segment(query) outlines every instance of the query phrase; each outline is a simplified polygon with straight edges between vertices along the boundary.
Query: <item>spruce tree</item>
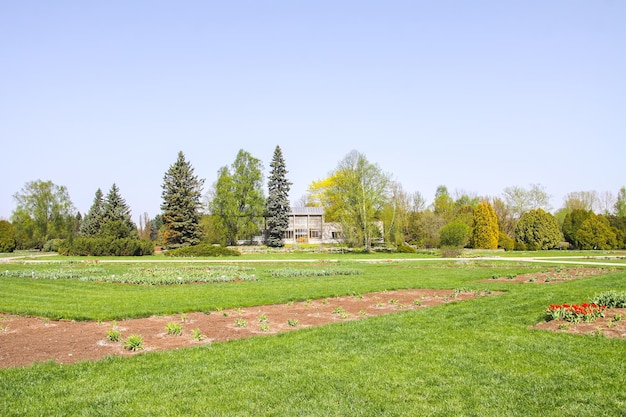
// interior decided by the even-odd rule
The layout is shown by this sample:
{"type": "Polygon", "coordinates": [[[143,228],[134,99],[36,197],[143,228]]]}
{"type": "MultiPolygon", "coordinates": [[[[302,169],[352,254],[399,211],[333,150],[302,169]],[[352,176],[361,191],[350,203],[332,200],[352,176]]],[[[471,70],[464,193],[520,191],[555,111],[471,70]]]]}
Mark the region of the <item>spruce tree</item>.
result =
{"type": "Polygon", "coordinates": [[[85,237],[93,237],[99,235],[103,223],[104,201],[104,195],[100,188],[98,188],[95,194],[93,203],[80,225],[79,235],[85,237]]]}
{"type": "Polygon", "coordinates": [[[137,237],[137,228],[131,217],[131,210],[121,195],[119,189],[115,183],[114,183],[105,198],[103,208],[103,221],[100,234],[104,236],[116,238],[133,238],[137,237]]]}
{"type": "Polygon", "coordinates": [[[198,244],[201,240],[202,230],[200,223],[200,216],[201,196],[204,180],[194,175],[194,170],[190,163],[185,160],[184,154],[180,150],[177,160],[168,170],[164,176],[162,187],[162,196],[163,202],[161,206],[164,229],[163,239],[166,248],[174,248],[198,244]]]}
{"type": "Polygon", "coordinates": [[[283,238],[288,226],[289,221],[288,217],[290,209],[288,197],[291,184],[286,178],[287,173],[281,149],[279,146],[276,146],[272,160],[270,164],[271,170],[268,182],[268,186],[269,194],[266,202],[267,230],[266,245],[273,247],[280,247],[284,246],[283,238]]]}

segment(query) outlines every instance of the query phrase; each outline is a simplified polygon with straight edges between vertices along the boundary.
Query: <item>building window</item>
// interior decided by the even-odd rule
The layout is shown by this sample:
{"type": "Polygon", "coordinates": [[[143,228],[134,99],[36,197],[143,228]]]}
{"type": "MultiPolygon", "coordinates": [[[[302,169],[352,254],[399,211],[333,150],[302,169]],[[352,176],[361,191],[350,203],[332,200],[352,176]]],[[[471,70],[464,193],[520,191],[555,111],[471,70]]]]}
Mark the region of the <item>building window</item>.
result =
{"type": "Polygon", "coordinates": [[[321,238],[321,231],[319,230],[310,230],[309,237],[313,239],[317,239],[321,238]]]}
{"type": "Polygon", "coordinates": [[[331,234],[332,239],[341,239],[341,233],[336,231],[332,231],[331,234]]]}
{"type": "Polygon", "coordinates": [[[288,230],[284,232],[284,239],[293,240],[294,236],[294,234],[293,230],[288,230]]]}

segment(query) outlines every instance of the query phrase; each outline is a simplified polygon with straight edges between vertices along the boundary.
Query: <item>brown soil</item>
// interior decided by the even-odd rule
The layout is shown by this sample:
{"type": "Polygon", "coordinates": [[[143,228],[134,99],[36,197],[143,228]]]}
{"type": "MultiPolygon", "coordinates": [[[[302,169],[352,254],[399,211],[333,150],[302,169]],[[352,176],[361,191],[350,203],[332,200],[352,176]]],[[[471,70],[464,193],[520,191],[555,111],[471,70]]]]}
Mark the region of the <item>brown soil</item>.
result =
{"type": "Polygon", "coordinates": [[[605,317],[601,318],[589,323],[570,323],[564,320],[554,320],[547,322],[542,322],[533,327],[536,329],[547,330],[557,332],[565,332],[577,334],[585,334],[609,337],[626,338],[626,308],[613,308],[605,310],[605,317]]]}
{"type": "Polygon", "coordinates": [[[456,293],[450,290],[420,290],[391,291],[355,296],[336,297],[313,301],[225,310],[209,313],[193,313],[124,320],[117,322],[90,322],[58,321],[5,314],[0,315],[0,368],[26,366],[36,362],[49,361],[66,364],[84,360],[97,360],[110,355],[132,355],[138,353],[125,350],[122,342],[132,334],[140,335],[143,339],[144,351],[175,349],[219,341],[278,333],[302,328],[427,307],[454,301],[473,298],[480,294],[472,293],[456,293]],[[180,323],[183,329],[182,335],[178,336],[167,334],[166,327],[168,323],[180,323]],[[122,341],[116,342],[109,341],[106,336],[114,325],[120,333],[122,341]],[[193,329],[199,329],[203,336],[200,341],[194,340],[193,329]],[[263,314],[268,320],[261,322],[263,314]]]}
{"type": "Polygon", "coordinates": [[[611,269],[604,268],[582,267],[577,267],[573,268],[551,268],[542,272],[524,274],[508,277],[499,277],[481,281],[483,282],[519,282],[542,283],[556,283],[605,274],[611,272],[611,269]]]}

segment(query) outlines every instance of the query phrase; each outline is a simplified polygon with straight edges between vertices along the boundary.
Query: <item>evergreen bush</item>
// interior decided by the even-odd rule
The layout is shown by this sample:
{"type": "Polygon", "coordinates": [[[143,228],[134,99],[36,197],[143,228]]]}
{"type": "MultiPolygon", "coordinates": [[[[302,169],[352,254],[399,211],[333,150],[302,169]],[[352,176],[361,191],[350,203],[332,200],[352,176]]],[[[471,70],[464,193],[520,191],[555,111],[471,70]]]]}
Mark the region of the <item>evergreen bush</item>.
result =
{"type": "Polygon", "coordinates": [[[152,241],[129,238],[118,239],[110,238],[76,238],[71,242],[65,241],[60,244],[58,250],[59,254],[70,256],[137,256],[152,255],[154,252],[154,245],[152,241]]]}
{"type": "Polygon", "coordinates": [[[220,246],[216,246],[204,244],[199,244],[201,245],[188,246],[175,249],[165,252],[165,256],[176,257],[210,257],[233,256],[240,256],[241,254],[239,251],[220,246]]]}

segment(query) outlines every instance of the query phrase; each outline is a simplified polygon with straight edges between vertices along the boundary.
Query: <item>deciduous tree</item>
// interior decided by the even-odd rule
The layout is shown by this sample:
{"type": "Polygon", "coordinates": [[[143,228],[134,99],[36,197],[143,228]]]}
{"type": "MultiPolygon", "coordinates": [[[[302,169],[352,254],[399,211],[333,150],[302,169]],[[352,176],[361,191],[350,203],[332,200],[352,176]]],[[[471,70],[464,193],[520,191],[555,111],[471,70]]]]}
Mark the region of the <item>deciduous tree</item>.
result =
{"type": "Polygon", "coordinates": [[[8,253],[14,251],[16,247],[16,241],[15,232],[12,225],[9,221],[5,220],[0,220],[0,253],[8,253]]]}
{"type": "Polygon", "coordinates": [[[34,248],[41,249],[48,240],[56,238],[67,238],[72,230],[75,210],[66,187],[56,185],[50,181],[37,180],[26,183],[22,190],[13,195],[17,205],[12,217],[12,223],[22,248],[34,248]]]}

